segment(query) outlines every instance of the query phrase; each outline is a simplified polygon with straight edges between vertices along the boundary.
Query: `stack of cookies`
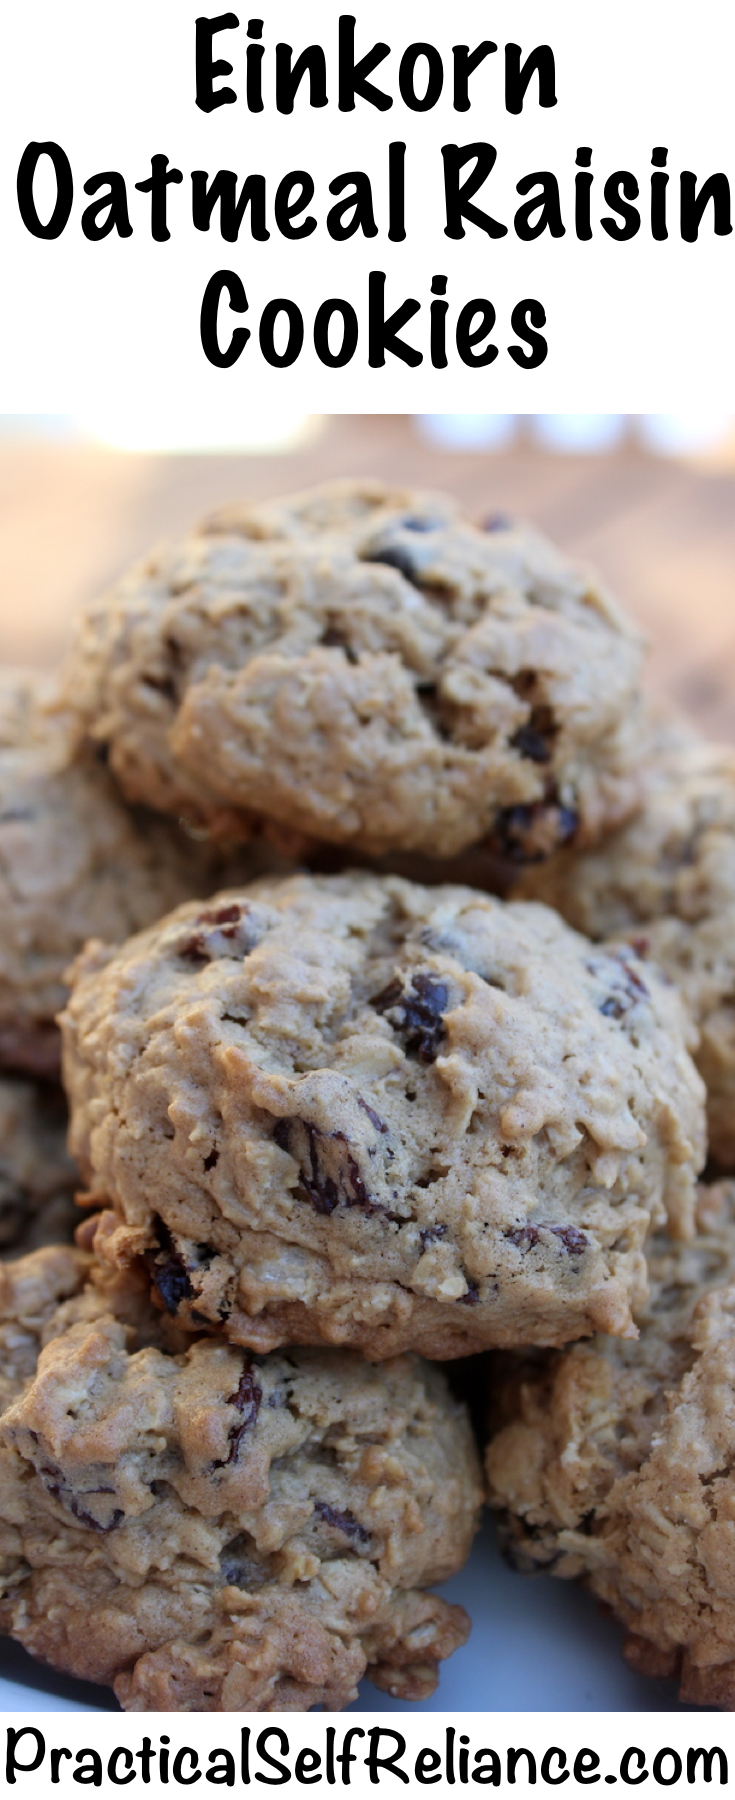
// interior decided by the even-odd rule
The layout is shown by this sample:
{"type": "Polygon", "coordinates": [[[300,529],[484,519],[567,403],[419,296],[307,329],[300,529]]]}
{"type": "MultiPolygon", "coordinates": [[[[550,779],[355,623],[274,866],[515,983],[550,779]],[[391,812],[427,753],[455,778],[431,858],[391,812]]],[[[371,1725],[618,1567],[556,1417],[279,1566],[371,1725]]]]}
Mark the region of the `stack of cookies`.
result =
{"type": "Polygon", "coordinates": [[[430,1590],[466,1560],[484,1498],[477,1447],[451,1369],[473,1355],[487,1396],[486,1493],[519,1564],[583,1579],[627,1625],[636,1667],[682,1671],[689,1698],[735,1704],[735,1410],[727,1361],[735,1359],[735,1184],[700,1185],[708,1143],[721,1171],[735,1166],[735,759],[652,717],[640,696],[642,642],[608,595],[532,533],[498,517],[473,527],[449,500],[362,482],[225,512],[139,568],[81,622],[66,666],[51,691],[10,679],[0,709],[0,1223],[8,1256],[0,1271],[0,1625],[52,1666],[109,1684],[130,1710],[297,1710],[348,1705],[362,1672],[403,1701],[427,1696],[470,1621],[430,1590]]]}

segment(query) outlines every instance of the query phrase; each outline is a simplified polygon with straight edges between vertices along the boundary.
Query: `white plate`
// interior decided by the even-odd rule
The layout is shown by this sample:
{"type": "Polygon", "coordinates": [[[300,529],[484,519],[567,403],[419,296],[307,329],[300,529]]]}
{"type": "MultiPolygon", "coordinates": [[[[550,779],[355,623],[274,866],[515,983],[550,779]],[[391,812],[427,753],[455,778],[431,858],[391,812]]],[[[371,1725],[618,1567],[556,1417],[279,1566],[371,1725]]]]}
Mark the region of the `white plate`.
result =
{"type": "MultiPolygon", "coordinates": [[[[463,1603],[474,1620],[470,1643],[443,1666],[439,1689],[415,1711],[619,1711],[642,1712],[696,1710],[678,1707],[675,1684],[636,1677],[621,1660],[621,1632],[600,1615],[593,1600],[572,1585],[543,1576],[521,1577],[504,1566],[488,1523],[465,1570],[442,1590],[448,1598],[463,1603]]],[[[57,1676],[38,1665],[8,1640],[0,1640],[0,1711],[80,1711],[117,1708],[111,1692],[57,1676]]],[[[351,1711],[374,1712],[407,1710],[365,1681],[351,1711]]]]}

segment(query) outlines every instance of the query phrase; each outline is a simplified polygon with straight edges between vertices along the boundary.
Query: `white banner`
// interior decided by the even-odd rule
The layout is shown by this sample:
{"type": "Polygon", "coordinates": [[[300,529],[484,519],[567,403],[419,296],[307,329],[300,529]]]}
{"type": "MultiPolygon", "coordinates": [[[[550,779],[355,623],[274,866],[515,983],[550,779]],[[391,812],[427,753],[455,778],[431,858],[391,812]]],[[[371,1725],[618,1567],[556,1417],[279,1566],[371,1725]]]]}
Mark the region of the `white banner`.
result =
{"type": "Polygon", "coordinates": [[[5,76],[0,135],[0,218],[4,274],[0,302],[0,409],[77,412],[106,396],[126,399],[131,409],[231,404],[233,410],[287,405],[302,411],[660,411],[720,404],[734,384],[732,184],[735,177],[731,123],[733,8],[702,0],[684,23],[664,0],[555,0],[457,0],[451,8],[421,0],[377,0],[346,14],[334,0],[278,0],[220,11],[203,0],[127,0],[124,8],[87,0],[37,0],[2,11],[0,50],[5,76]]]}
{"type": "Polygon", "coordinates": [[[435,1715],[430,1719],[404,1715],[390,1723],[363,1715],[358,1725],[344,1718],[335,1724],[322,1716],[271,1715],[253,1721],[213,1714],[85,1716],[25,1714],[0,1730],[0,1771],[8,1788],[33,1800],[55,1785],[63,1795],[88,1785],[111,1797],[119,1788],[182,1791],[203,1782],[211,1788],[263,1791],[284,1787],[322,1794],[329,1790],[414,1796],[434,1787],[443,1796],[447,1789],[555,1790],[563,1786],[568,1796],[602,1783],[646,1790],[727,1787],[735,1754],[730,1719],[712,1714],[668,1716],[577,1714],[435,1715]]]}

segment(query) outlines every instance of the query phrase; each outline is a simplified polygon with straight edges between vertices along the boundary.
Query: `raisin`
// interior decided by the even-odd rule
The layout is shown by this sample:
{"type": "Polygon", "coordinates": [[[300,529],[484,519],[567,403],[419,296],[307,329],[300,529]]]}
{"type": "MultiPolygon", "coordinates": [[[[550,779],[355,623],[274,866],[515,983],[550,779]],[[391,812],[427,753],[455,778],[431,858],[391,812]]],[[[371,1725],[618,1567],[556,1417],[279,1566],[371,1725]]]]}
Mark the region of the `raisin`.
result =
{"type": "Polygon", "coordinates": [[[219,906],[206,909],[200,915],[200,923],[205,924],[212,924],[218,926],[225,926],[239,923],[244,914],[249,909],[241,907],[238,903],[225,903],[219,906]]]}
{"type": "Polygon", "coordinates": [[[532,1225],[524,1225],[505,1232],[506,1239],[516,1248],[525,1250],[536,1246],[539,1239],[539,1229],[532,1225]]]}
{"type": "Polygon", "coordinates": [[[44,1488],[67,1511],[80,1522],[96,1532],[105,1534],[118,1528],[125,1515],[121,1508],[113,1508],[107,1521],[96,1518],[81,1505],[81,1499],[91,1499],[98,1495],[115,1495],[115,1489],[106,1486],[86,1491],[80,1498],[67,1483],[61,1470],[55,1465],[40,1467],[38,1472],[44,1488]]]}
{"type": "Polygon", "coordinates": [[[383,1210],[368,1192],[357,1162],[343,1132],[325,1133],[307,1121],[292,1116],[277,1121],[273,1134],[275,1142],[292,1157],[299,1167],[301,1179],[298,1192],[310,1201],[316,1212],[323,1216],[330,1216],[340,1204],[370,1213],[383,1210]]]}
{"type": "Polygon", "coordinates": [[[403,1035],[407,1057],[417,1056],[424,1063],[434,1063],[446,1035],[443,1014],[448,1004],[449,994],[446,984],[431,973],[419,972],[411,976],[411,989],[405,990],[399,981],[395,980],[379,994],[371,999],[370,1004],[381,1014],[396,1014],[395,1019],[388,1018],[391,1025],[403,1035]]]}
{"type": "Polygon", "coordinates": [[[498,849],[501,854],[513,863],[532,863],[544,861],[557,848],[568,842],[578,829],[579,817],[573,809],[553,803],[540,801],[530,804],[512,806],[501,810],[496,816],[489,844],[498,849]]]}
{"type": "Polygon", "coordinates": [[[447,1236],[447,1226],[441,1222],[437,1224],[426,1228],[420,1231],[420,1242],[424,1250],[447,1236]]]}
{"type": "Polygon", "coordinates": [[[404,1029],[406,1033],[406,1047],[409,1054],[415,1053],[422,1061],[433,1062],[446,1035],[443,1015],[448,1003],[449,996],[447,986],[432,975],[419,973],[414,976],[412,986],[415,999],[409,995],[404,1003],[404,1029]]]}
{"type": "Polygon", "coordinates": [[[385,545],[374,549],[364,554],[363,559],[368,562],[386,565],[395,569],[399,572],[414,586],[420,586],[420,578],[413,558],[409,550],[399,545],[385,545]]]}
{"type": "Polygon", "coordinates": [[[244,1436],[255,1425],[262,1400],[262,1390],[259,1384],[250,1359],[246,1358],[244,1367],[237,1390],[229,1396],[226,1403],[237,1408],[242,1417],[232,1425],[228,1433],[229,1452],[226,1458],[213,1463],[213,1468],[223,1468],[236,1463],[244,1436]]]}
{"type": "Polygon", "coordinates": [[[579,828],[579,815],[574,809],[561,805],[558,810],[558,844],[563,845],[571,840],[579,828]]]}
{"type": "Polygon", "coordinates": [[[395,978],[385,989],[371,998],[369,1003],[378,1013],[385,1013],[398,1002],[402,999],[404,990],[400,981],[395,978]]]}
{"type": "Polygon", "coordinates": [[[535,1247],[539,1242],[541,1231],[547,1230],[561,1241],[564,1249],[569,1255],[578,1254],[587,1248],[588,1240],[584,1233],[572,1226],[538,1226],[527,1224],[506,1232],[504,1237],[517,1248],[524,1250],[535,1247]]]}
{"type": "Polygon", "coordinates": [[[196,921],[196,928],[181,941],[175,952],[179,957],[199,965],[224,957],[236,960],[248,955],[255,945],[249,906],[235,902],[224,902],[219,905],[202,910],[196,921]]]}
{"type": "Polygon", "coordinates": [[[202,966],[210,960],[205,947],[203,933],[194,933],[178,946],[176,953],[180,958],[202,966]]]}
{"type": "Polygon", "coordinates": [[[322,1521],[357,1542],[365,1544],[370,1543],[370,1534],[349,1510],[342,1511],[323,1501],[314,1501],[314,1511],[322,1521]]]}
{"type": "Polygon", "coordinates": [[[511,739],[511,746],[517,749],[521,755],[538,764],[549,764],[552,753],[551,744],[556,734],[557,730],[552,711],[547,705],[532,708],[530,719],[518,729],[511,739]]]}
{"type": "Polygon", "coordinates": [[[417,547],[415,551],[410,542],[402,541],[398,533],[409,533],[424,536],[442,528],[443,520],[415,515],[408,515],[396,522],[394,529],[396,535],[387,533],[377,538],[361,552],[363,561],[383,564],[395,569],[414,586],[421,588],[423,576],[421,564],[425,557],[417,547]]]}
{"type": "Polygon", "coordinates": [[[479,1303],[480,1297],[479,1286],[473,1279],[466,1275],[464,1276],[467,1283],[467,1292],[460,1297],[459,1303],[468,1306],[474,1306],[479,1303]]]}
{"type": "MultiPolygon", "coordinates": [[[[118,1528],[125,1516],[123,1509],[114,1508],[106,1524],[101,1522],[83,1509],[77,1497],[72,1494],[69,1500],[70,1511],[79,1521],[101,1533],[106,1533],[118,1528]]],[[[106,1492],[114,1490],[100,1490],[100,1492],[106,1492]]]]}
{"type": "Polygon", "coordinates": [[[320,642],[323,646],[333,648],[340,648],[343,652],[348,663],[354,666],[359,662],[359,655],[346,640],[341,630],[334,622],[330,622],[325,628],[321,636],[320,642]]]}
{"type": "Polygon", "coordinates": [[[270,1569],[269,1560],[260,1558],[252,1541],[246,1533],[240,1533],[223,1548],[220,1554],[220,1574],[224,1584],[252,1591],[264,1585],[270,1578],[270,1569]]]}
{"type": "Polygon", "coordinates": [[[517,749],[522,756],[539,764],[549,763],[551,754],[549,747],[529,723],[518,728],[510,741],[513,748],[517,749]]]}
{"type": "Polygon", "coordinates": [[[192,1287],[185,1269],[174,1259],[158,1258],[152,1273],[153,1283],[165,1308],[170,1314],[175,1315],[182,1301],[192,1297],[192,1287]]]}
{"type": "Polygon", "coordinates": [[[638,972],[626,959],[624,949],[614,953],[614,959],[610,957],[606,958],[604,963],[597,961],[588,964],[589,972],[596,976],[608,974],[612,962],[614,971],[614,978],[610,984],[613,990],[599,1006],[600,1014],[620,1021],[640,1000],[646,1000],[650,998],[648,987],[638,972]]]}
{"type": "Polygon", "coordinates": [[[624,971],[629,990],[639,998],[650,999],[650,994],[647,985],[636,969],[627,962],[624,953],[620,952],[619,959],[624,971]]]}
{"type": "Polygon", "coordinates": [[[503,855],[513,862],[519,862],[525,860],[525,843],[531,824],[534,809],[528,805],[518,805],[502,809],[497,815],[493,829],[493,837],[503,855]]]}
{"type": "Polygon", "coordinates": [[[497,533],[507,531],[513,529],[513,521],[510,516],[501,512],[496,512],[487,516],[483,522],[482,529],[488,533],[497,533]]]}
{"type": "Polygon", "coordinates": [[[154,1287],[166,1311],[172,1315],[176,1314],[181,1303],[193,1296],[193,1290],[183,1257],[176,1247],[171,1234],[161,1218],[156,1218],[156,1227],[159,1246],[158,1250],[145,1252],[145,1261],[154,1287]]]}
{"type": "Polygon", "coordinates": [[[551,1231],[561,1242],[567,1254],[571,1255],[580,1254],[588,1247],[588,1239],[585,1234],[575,1227],[571,1226],[551,1226],[551,1231]]]}
{"type": "Polygon", "coordinates": [[[387,1134],[389,1130],[388,1126],[377,1113],[368,1102],[361,1097],[358,1097],[358,1105],[366,1114],[376,1129],[383,1135],[387,1134]]]}

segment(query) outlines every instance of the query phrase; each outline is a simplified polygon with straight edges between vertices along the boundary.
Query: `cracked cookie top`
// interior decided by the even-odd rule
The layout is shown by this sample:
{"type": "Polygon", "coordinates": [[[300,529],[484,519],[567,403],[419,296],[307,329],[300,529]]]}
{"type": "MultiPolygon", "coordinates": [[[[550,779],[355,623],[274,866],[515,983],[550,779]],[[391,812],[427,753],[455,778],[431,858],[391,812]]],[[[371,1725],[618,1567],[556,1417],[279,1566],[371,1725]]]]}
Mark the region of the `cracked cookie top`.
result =
{"type": "Polygon", "coordinates": [[[661,1232],[647,1248],[651,1297],[639,1316],[640,1340],[626,1345],[605,1336],[537,1359],[499,1358],[488,1370],[493,1430],[486,1457],[489,1503],[501,1513],[501,1529],[509,1554],[521,1569],[547,1568],[563,1577],[580,1577],[629,1629],[628,1658],[643,1673],[681,1677],[683,1700],[732,1708],[735,1703],[735,1406],[735,1183],[701,1189],[697,1239],[690,1245],[674,1243],[661,1232]]]}
{"type": "Polygon", "coordinates": [[[366,1666],[378,1684],[405,1699],[425,1697],[436,1683],[438,1662],[465,1640],[469,1624],[462,1610],[420,1590],[457,1570],[468,1553],[481,1508],[480,1471],[469,1422],[438,1371],[412,1358],[395,1359],[377,1371],[353,1353],[290,1351],[260,1359],[222,1341],[200,1340],[182,1353],[167,1352],[136,1330],[126,1308],[105,1311],[103,1295],[82,1285],[81,1253],[60,1252],[68,1269],[26,1258],[24,1281],[0,1280],[0,1312],[34,1318],[23,1366],[14,1370],[18,1396],[0,1419],[0,1624],[42,1660],[89,1679],[113,1683],[123,1704],[135,1710],[304,1710],[315,1704],[335,1709],[348,1703],[366,1666]],[[63,1305],[49,1311],[54,1289],[63,1305]]]}
{"type": "Polygon", "coordinates": [[[484,531],[463,520],[451,499],[364,483],[336,484],[278,503],[228,508],[186,541],[152,555],[82,620],[66,674],[68,703],[92,738],[108,746],[112,768],[129,797],[247,837],[256,820],[377,855],[398,850],[448,857],[483,839],[517,861],[545,856],[561,841],[591,841],[631,810],[637,790],[637,688],[641,642],[605,593],[529,529],[494,520],[484,531]]]}
{"type": "Polygon", "coordinates": [[[686,1236],[703,1148],[702,1087],[687,1054],[677,996],[642,969],[629,949],[593,946],[541,905],[510,905],[462,887],[426,888],[394,878],[355,873],[336,877],[299,876],[221,895],[203,907],[185,906],[116,953],[92,944],[77,964],[72,998],[63,1019],[72,1144],[96,1205],[113,1205],[98,1229],[97,1249],[114,1260],[144,1257],[161,1305],[191,1329],[223,1329],[236,1341],[267,1349],[284,1342],[351,1342],[374,1358],[412,1347],[436,1358],[508,1342],[560,1343],[598,1328],[631,1333],[631,1305],[644,1282],[643,1238],[667,1214],[674,1230],[686,1236]]]}

